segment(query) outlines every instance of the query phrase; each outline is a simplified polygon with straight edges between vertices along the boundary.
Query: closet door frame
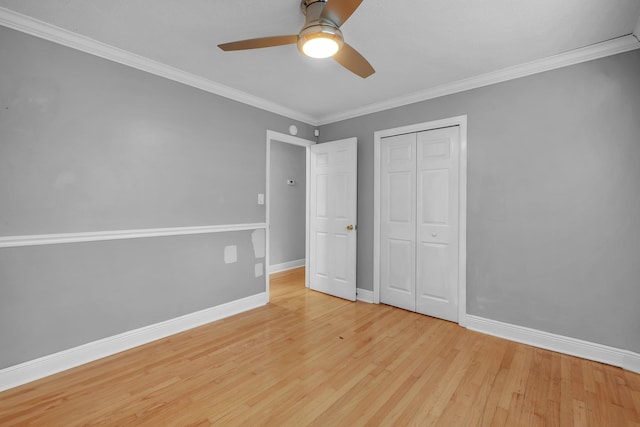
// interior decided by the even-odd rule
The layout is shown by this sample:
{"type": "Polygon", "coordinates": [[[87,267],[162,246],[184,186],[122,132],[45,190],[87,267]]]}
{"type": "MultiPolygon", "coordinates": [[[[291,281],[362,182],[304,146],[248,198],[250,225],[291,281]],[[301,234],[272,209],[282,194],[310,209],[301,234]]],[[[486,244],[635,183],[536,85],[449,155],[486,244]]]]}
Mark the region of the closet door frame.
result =
{"type": "Polygon", "coordinates": [[[402,134],[426,131],[447,127],[458,126],[460,132],[459,163],[459,221],[458,292],[458,324],[466,327],[466,239],[467,217],[467,115],[455,117],[389,129],[374,132],[374,219],[373,300],[376,304],[380,303],[380,212],[381,206],[380,199],[381,193],[380,189],[381,183],[381,142],[383,138],[402,134]]]}

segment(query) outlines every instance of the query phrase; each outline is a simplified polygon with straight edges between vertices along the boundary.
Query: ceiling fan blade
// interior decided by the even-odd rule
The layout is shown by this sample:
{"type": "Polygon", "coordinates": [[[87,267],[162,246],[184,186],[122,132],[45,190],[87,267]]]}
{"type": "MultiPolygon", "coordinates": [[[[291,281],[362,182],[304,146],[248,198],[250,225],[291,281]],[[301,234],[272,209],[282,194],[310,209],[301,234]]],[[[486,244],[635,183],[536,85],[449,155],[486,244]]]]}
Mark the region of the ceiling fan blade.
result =
{"type": "Polygon", "coordinates": [[[321,19],[328,19],[339,27],[348,19],[364,0],[328,0],[320,16],[321,19]]]}
{"type": "Polygon", "coordinates": [[[298,35],[288,35],[284,36],[275,36],[251,39],[221,44],[217,46],[224,51],[229,51],[253,49],[277,46],[291,44],[296,44],[298,39],[298,35]]]}
{"type": "Polygon", "coordinates": [[[374,69],[364,57],[352,47],[345,42],[342,47],[333,57],[338,63],[352,72],[363,78],[366,78],[376,72],[374,69]]]}

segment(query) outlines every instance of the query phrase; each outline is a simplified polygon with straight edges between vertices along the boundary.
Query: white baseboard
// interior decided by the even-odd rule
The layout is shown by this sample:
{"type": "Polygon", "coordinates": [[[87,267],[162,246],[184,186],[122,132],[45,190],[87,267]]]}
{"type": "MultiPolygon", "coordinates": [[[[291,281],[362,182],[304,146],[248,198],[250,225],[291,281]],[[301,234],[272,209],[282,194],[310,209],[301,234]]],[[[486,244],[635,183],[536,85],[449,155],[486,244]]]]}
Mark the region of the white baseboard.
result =
{"type": "Polygon", "coordinates": [[[360,301],[368,303],[372,303],[374,302],[373,295],[374,295],[373,291],[368,290],[360,288],[357,288],[356,291],[357,296],[356,297],[358,301],[360,301]]]}
{"type": "Polygon", "coordinates": [[[612,365],[640,374],[640,354],[630,351],[568,337],[516,325],[501,322],[472,315],[467,315],[466,320],[468,329],[533,346],[612,365]]]}
{"type": "Polygon", "coordinates": [[[621,367],[627,370],[640,374],[640,354],[629,351],[626,351],[624,356],[623,363],[621,367]]]}
{"type": "Polygon", "coordinates": [[[0,391],[15,387],[74,367],[84,364],[187,330],[246,311],[268,304],[268,296],[265,292],[258,294],[151,325],[109,337],[26,362],[0,370],[0,391]]]}
{"type": "Polygon", "coordinates": [[[274,264],[269,267],[269,273],[275,273],[284,271],[296,268],[305,266],[305,259],[295,260],[279,264],[274,264]]]}

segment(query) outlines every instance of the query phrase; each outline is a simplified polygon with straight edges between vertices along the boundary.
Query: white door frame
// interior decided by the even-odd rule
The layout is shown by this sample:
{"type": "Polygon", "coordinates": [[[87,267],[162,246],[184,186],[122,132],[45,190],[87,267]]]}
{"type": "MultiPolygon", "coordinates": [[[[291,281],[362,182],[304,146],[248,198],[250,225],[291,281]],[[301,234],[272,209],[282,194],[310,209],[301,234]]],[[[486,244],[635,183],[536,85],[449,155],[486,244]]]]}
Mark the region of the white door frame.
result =
{"type": "Polygon", "coordinates": [[[466,248],[467,208],[467,115],[460,116],[374,132],[374,254],[373,264],[374,268],[373,277],[373,303],[380,303],[380,179],[381,145],[382,138],[401,134],[425,131],[446,127],[459,126],[460,131],[459,200],[459,254],[458,277],[458,324],[466,327],[466,248]]]}
{"type": "Polygon", "coordinates": [[[266,234],[265,262],[266,282],[266,290],[268,297],[270,292],[270,208],[270,177],[271,167],[270,163],[271,159],[271,141],[276,141],[290,144],[305,147],[306,151],[306,204],[305,215],[306,219],[305,240],[305,286],[309,288],[309,214],[310,200],[309,196],[310,180],[310,147],[317,142],[286,134],[269,130],[267,130],[266,137],[266,179],[265,200],[266,234]]]}

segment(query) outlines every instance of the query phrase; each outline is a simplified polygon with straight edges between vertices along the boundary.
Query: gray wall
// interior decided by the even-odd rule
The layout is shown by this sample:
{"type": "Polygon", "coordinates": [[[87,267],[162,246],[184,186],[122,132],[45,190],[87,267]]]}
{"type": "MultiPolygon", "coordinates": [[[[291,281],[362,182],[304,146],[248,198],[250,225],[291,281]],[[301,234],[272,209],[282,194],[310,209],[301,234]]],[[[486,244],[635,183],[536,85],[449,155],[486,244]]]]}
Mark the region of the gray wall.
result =
{"type": "Polygon", "coordinates": [[[270,188],[269,192],[270,204],[270,264],[275,265],[298,260],[305,259],[306,204],[306,148],[278,141],[271,141],[270,174],[270,188]],[[291,186],[286,183],[287,179],[295,179],[295,185],[291,186]]]}
{"type": "MultiPolygon", "coordinates": [[[[257,194],[265,192],[266,129],[284,132],[295,123],[303,138],[312,139],[313,128],[302,123],[5,28],[0,26],[0,236],[265,222],[264,206],[257,205],[257,194]]],[[[264,276],[255,279],[252,243],[246,232],[0,249],[0,368],[83,343],[265,291],[264,276]],[[223,247],[230,243],[238,246],[238,263],[223,264],[223,247]]]]}
{"type": "Polygon", "coordinates": [[[265,291],[265,276],[255,278],[254,267],[255,263],[264,263],[264,258],[256,260],[251,241],[251,230],[216,234],[163,237],[51,245],[0,249],[0,340],[2,347],[0,354],[0,367],[10,366],[48,354],[235,300],[265,291]],[[236,245],[238,262],[224,264],[224,248],[229,245],[236,245]]]}
{"type": "Polygon", "coordinates": [[[358,287],[371,290],[373,273],[373,131],[468,114],[468,158],[467,309],[470,314],[640,352],[640,148],[640,50],[627,53],[386,111],[322,126],[321,141],[357,136],[359,143],[358,210],[359,216],[358,287]]]}

